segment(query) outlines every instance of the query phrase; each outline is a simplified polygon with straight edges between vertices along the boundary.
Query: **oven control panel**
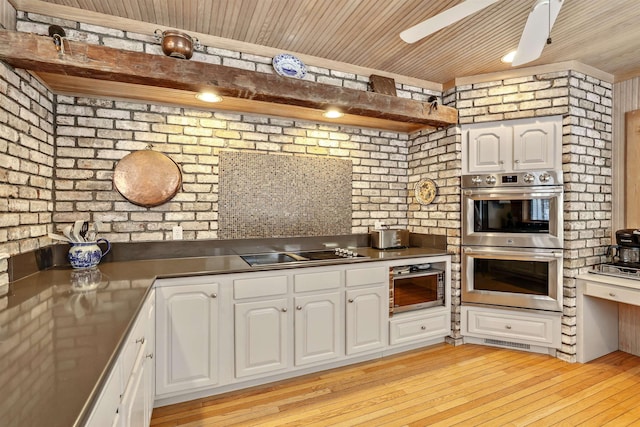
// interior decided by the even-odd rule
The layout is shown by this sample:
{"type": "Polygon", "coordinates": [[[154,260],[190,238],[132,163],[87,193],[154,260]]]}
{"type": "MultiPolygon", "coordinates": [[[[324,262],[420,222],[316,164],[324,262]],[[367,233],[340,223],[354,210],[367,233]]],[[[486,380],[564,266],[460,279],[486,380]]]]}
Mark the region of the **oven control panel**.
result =
{"type": "Polygon", "coordinates": [[[562,171],[531,171],[529,172],[520,172],[497,174],[490,174],[484,175],[480,174],[462,175],[462,188],[500,187],[518,187],[562,185],[562,171]]]}

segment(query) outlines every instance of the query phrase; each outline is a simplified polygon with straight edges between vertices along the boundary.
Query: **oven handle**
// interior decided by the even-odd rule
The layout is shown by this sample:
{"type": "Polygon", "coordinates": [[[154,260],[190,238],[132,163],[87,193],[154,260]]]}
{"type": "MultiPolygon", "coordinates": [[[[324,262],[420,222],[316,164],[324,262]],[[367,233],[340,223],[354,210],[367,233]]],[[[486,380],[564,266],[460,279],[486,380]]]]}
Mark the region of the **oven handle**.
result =
{"type": "Polygon", "coordinates": [[[524,251],[509,251],[492,248],[487,248],[483,249],[477,248],[463,247],[463,253],[470,255],[494,255],[511,259],[520,259],[524,256],[528,257],[545,258],[563,258],[563,252],[561,251],[554,250],[542,252],[524,251]]]}
{"type": "Polygon", "coordinates": [[[532,197],[553,197],[563,193],[563,187],[560,186],[548,187],[530,187],[525,191],[521,188],[490,188],[468,189],[463,189],[463,195],[469,197],[477,197],[479,196],[488,197],[492,199],[513,198],[520,198],[524,199],[532,197]]]}

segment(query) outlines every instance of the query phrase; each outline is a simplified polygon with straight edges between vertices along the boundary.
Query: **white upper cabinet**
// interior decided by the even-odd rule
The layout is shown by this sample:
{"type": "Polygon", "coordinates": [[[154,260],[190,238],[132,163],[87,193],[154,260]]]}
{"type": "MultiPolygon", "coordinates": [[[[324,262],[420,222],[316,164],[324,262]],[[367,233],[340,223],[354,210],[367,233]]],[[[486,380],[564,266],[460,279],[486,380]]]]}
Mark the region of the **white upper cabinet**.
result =
{"type": "Polygon", "coordinates": [[[473,129],[468,129],[467,134],[468,141],[465,145],[467,148],[469,171],[470,173],[479,172],[500,172],[505,171],[512,157],[511,133],[509,129],[500,125],[473,129]]]}
{"type": "Polygon", "coordinates": [[[475,124],[462,127],[463,145],[463,174],[484,173],[506,173],[520,171],[545,170],[557,170],[561,166],[562,120],[561,115],[537,118],[475,124]]]}

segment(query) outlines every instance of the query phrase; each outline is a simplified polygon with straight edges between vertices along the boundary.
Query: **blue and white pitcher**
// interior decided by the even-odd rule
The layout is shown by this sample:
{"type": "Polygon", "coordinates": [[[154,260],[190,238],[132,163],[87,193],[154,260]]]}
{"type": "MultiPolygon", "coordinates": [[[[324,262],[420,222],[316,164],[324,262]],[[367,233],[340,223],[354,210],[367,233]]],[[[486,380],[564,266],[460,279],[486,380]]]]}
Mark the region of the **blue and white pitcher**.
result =
{"type": "Polygon", "coordinates": [[[103,257],[110,251],[111,247],[110,242],[103,238],[101,238],[96,241],[90,242],[71,242],[71,248],[69,249],[68,258],[70,263],[73,268],[81,269],[90,268],[97,266],[103,257]],[[101,242],[107,245],[107,249],[103,252],[98,245],[101,242]]]}

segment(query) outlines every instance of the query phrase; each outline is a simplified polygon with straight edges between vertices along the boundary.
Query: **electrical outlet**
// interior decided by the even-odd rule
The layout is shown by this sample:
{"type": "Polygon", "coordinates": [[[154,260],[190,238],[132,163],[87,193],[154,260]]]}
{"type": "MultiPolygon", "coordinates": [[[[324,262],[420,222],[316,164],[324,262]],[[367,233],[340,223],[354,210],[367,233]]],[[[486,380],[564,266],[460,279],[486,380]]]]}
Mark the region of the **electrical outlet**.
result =
{"type": "Polygon", "coordinates": [[[183,238],[183,230],[181,226],[177,225],[178,226],[173,226],[172,230],[173,236],[173,240],[182,240],[183,238]]]}

